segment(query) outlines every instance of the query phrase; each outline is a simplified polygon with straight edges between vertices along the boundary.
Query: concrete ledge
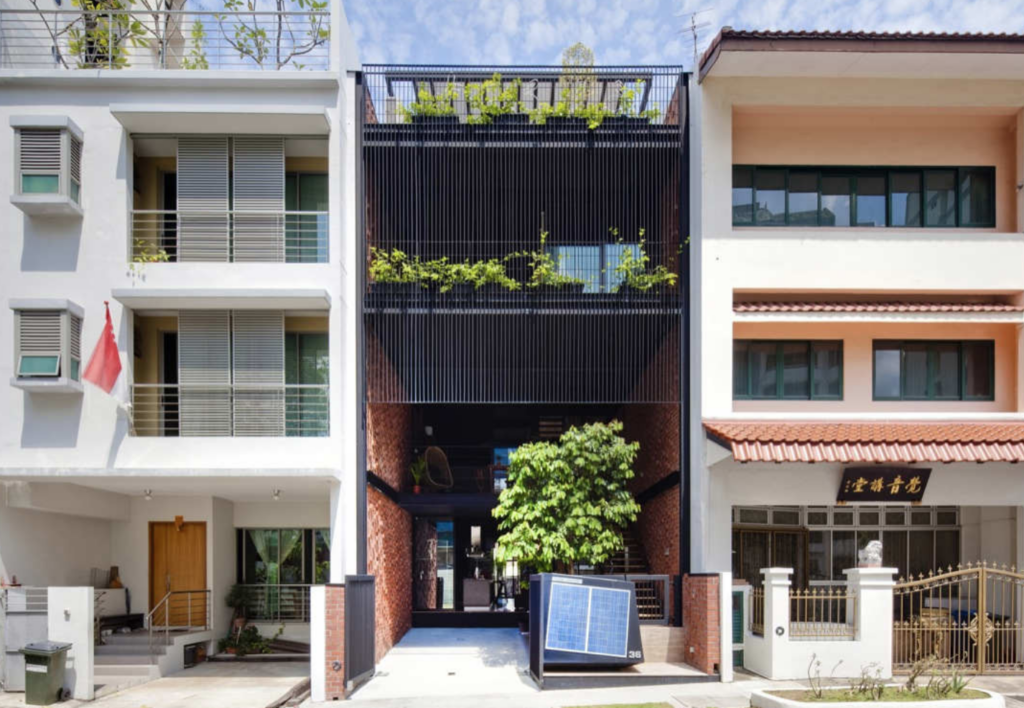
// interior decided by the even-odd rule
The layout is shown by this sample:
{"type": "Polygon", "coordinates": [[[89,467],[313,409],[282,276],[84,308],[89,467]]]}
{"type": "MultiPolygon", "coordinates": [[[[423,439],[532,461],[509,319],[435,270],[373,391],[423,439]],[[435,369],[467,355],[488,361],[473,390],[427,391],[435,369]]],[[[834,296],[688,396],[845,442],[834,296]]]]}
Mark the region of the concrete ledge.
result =
{"type": "Polygon", "coordinates": [[[809,708],[813,706],[820,706],[830,708],[1005,708],[1005,701],[1002,695],[981,689],[973,689],[988,694],[988,698],[923,701],[907,701],[893,702],[889,701],[867,702],[810,702],[798,701],[780,697],[761,690],[753,691],[750,698],[752,708],[809,708]]]}

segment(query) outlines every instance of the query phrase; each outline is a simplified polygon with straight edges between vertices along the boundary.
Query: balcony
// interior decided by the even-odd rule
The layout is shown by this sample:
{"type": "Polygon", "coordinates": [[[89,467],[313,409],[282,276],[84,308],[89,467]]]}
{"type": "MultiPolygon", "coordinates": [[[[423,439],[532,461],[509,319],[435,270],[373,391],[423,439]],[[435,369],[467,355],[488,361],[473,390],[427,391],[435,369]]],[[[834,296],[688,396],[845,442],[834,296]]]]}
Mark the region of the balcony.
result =
{"type": "Polygon", "coordinates": [[[131,388],[132,434],[138,437],[323,437],[329,435],[329,391],[327,385],[298,384],[257,386],[248,385],[204,386],[198,385],[133,384],[131,388]]]}
{"type": "Polygon", "coordinates": [[[0,9],[0,68],[50,70],[106,70],[325,71],[330,70],[330,12],[317,10],[274,12],[252,12],[172,10],[78,10],[0,9]]]}
{"type": "Polygon", "coordinates": [[[133,263],[176,262],[237,262],[290,263],[327,263],[329,219],[326,211],[239,211],[132,210],[130,216],[133,263]]]}

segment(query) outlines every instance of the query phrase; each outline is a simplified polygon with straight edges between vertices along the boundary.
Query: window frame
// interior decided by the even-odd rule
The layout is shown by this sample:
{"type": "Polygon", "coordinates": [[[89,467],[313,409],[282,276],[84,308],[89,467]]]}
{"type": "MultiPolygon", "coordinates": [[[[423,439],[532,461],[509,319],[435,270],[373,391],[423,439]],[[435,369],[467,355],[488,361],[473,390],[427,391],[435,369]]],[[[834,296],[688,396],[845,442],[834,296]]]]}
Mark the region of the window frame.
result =
{"type": "Polygon", "coordinates": [[[942,340],[884,339],[872,340],[872,401],[970,402],[990,402],[995,400],[995,341],[986,339],[942,340]],[[985,345],[988,350],[989,372],[989,388],[992,393],[987,396],[971,396],[966,394],[967,364],[964,354],[964,345],[985,345]],[[956,397],[944,396],[940,397],[935,395],[935,376],[937,369],[938,345],[956,345],[958,360],[958,393],[956,397]],[[876,390],[877,376],[876,353],[880,348],[891,349],[898,346],[900,354],[900,367],[899,396],[879,396],[876,390]],[[906,391],[906,353],[904,347],[909,344],[926,346],[927,358],[927,393],[924,397],[918,396],[907,396],[906,391]]]}
{"type": "Polygon", "coordinates": [[[13,338],[14,342],[14,380],[22,382],[55,382],[66,381],[80,384],[82,372],[81,343],[84,325],[84,311],[79,305],[67,300],[19,300],[11,300],[10,305],[14,318],[13,338]],[[23,350],[22,333],[22,315],[27,312],[58,312],[58,348],[23,350]],[[22,373],[22,365],[25,357],[55,357],[57,360],[55,373],[22,373]]]}
{"type": "Polygon", "coordinates": [[[733,227],[794,228],[859,228],[868,229],[889,228],[912,229],[926,228],[933,229],[967,228],[982,229],[995,229],[997,224],[997,167],[988,165],[952,166],[885,166],[865,165],[857,166],[733,164],[733,184],[737,170],[747,170],[750,176],[751,204],[750,222],[735,220],[735,205],[731,203],[733,227]],[[926,175],[930,173],[952,171],[954,175],[954,225],[948,226],[927,223],[926,175]],[[818,212],[815,224],[792,224],[790,220],[790,174],[794,173],[817,173],[818,191],[818,212]],[[783,223],[775,223],[757,220],[757,180],[758,170],[782,171],[784,175],[785,202],[783,223]],[[917,174],[920,181],[920,214],[917,225],[893,225],[892,177],[894,173],[917,174]],[[850,201],[850,226],[832,226],[822,223],[821,215],[822,203],[822,182],[824,177],[844,177],[850,179],[851,186],[850,201]],[[962,214],[960,187],[966,173],[987,173],[990,177],[992,189],[988,198],[992,219],[986,222],[965,221],[962,214]],[[862,177],[881,177],[885,182],[884,194],[886,201],[884,226],[858,226],[857,201],[859,181],[862,177]]]}
{"type": "MultiPolygon", "coordinates": [[[[843,351],[844,347],[844,340],[838,339],[795,340],[775,339],[750,339],[742,338],[733,340],[733,353],[737,343],[743,343],[748,346],[753,343],[775,344],[775,395],[769,396],[753,395],[751,391],[752,379],[752,365],[749,350],[746,359],[746,393],[738,394],[733,385],[733,401],[804,401],[809,400],[832,401],[841,401],[844,397],[844,382],[845,376],[843,351]],[[784,345],[802,344],[806,347],[808,382],[808,393],[804,396],[784,395],[784,345]],[[838,345],[839,391],[837,395],[816,394],[814,383],[815,366],[814,361],[815,347],[822,345],[838,345]]],[[[733,381],[735,384],[735,358],[733,364],[733,381]]]]}
{"type": "Polygon", "coordinates": [[[14,133],[14,152],[13,157],[14,187],[13,193],[18,197],[25,197],[39,199],[67,199],[80,208],[82,203],[83,177],[84,136],[80,128],[68,116],[43,116],[12,116],[10,123],[14,133]],[[22,136],[25,131],[38,131],[46,130],[59,132],[60,167],[55,170],[22,169],[22,136]],[[26,192],[23,188],[23,176],[56,176],[58,181],[57,191],[52,192],[26,192]],[[72,151],[77,148],[77,159],[73,159],[72,151]]]}

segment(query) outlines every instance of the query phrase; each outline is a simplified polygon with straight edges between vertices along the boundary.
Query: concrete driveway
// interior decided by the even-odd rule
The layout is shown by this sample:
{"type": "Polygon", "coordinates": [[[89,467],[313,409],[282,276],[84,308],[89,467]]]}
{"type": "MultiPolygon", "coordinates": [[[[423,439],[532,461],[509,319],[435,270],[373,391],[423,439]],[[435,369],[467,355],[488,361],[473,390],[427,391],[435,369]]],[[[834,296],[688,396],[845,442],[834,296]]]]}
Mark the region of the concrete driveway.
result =
{"type": "MultiPolygon", "coordinates": [[[[87,703],[73,701],[57,704],[63,708],[72,708],[76,706],[99,706],[103,708],[263,708],[290,691],[295,686],[309,677],[309,666],[307,662],[252,662],[240,663],[215,662],[206,663],[154,681],[129,688],[87,703]]],[[[12,694],[0,694],[0,708],[12,708],[24,706],[24,693],[12,694]]]]}

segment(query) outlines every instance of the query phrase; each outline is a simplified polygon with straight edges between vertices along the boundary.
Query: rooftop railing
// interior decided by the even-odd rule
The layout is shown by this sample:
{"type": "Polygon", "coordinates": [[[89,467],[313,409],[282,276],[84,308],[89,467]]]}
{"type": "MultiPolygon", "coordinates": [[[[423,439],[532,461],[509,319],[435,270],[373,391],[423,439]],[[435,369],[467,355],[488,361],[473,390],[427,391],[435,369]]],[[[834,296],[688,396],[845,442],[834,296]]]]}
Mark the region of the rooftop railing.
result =
{"type": "Polygon", "coordinates": [[[313,2],[314,9],[278,12],[197,11],[187,10],[78,10],[0,9],[0,68],[34,69],[239,70],[330,70],[330,13],[325,2],[313,2]]]}

